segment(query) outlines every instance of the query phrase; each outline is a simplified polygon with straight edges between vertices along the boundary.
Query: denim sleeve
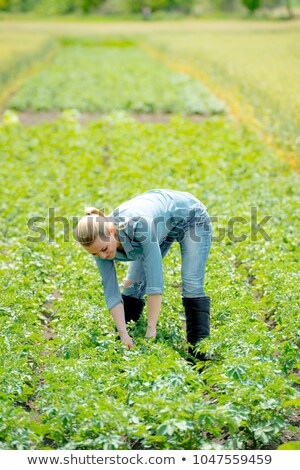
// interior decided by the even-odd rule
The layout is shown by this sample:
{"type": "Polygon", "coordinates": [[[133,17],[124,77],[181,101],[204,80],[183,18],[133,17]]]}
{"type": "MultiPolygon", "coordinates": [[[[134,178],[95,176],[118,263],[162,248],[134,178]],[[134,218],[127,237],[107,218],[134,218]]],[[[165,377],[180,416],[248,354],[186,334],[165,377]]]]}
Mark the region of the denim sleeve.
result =
{"type": "Polygon", "coordinates": [[[98,257],[95,258],[101,277],[107,307],[110,311],[114,307],[120,303],[122,303],[122,299],[119,287],[117,280],[117,277],[114,262],[113,260],[102,259],[98,257]]]}
{"type": "Polygon", "coordinates": [[[143,253],[143,264],[146,280],[146,294],[162,294],[164,289],[164,279],[163,272],[162,257],[154,222],[150,217],[141,217],[135,226],[134,235],[135,240],[139,242],[142,247],[143,253]]]}

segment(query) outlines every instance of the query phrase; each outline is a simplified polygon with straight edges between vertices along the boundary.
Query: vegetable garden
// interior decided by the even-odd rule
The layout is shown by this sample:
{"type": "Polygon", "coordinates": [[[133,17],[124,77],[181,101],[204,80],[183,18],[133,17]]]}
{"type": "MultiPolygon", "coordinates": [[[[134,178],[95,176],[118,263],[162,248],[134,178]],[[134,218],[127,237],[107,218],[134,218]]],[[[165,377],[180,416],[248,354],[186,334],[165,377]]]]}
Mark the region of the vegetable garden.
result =
{"type": "MultiPolygon", "coordinates": [[[[299,221],[296,217],[300,201],[299,176],[251,126],[233,118],[226,103],[214,95],[194,77],[173,69],[147,52],[154,44],[174,61],[174,43],[158,47],[159,37],[86,35],[54,38],[56,50],[53,59],[25,78],[7,103],[0,130],[1,178],[0,294],[1,348],[0,374],[1,378],[0,449],[274,449],[283,444],[299,440],[299,221]],[[81,217],[85,206],[96,205],[108,213],[124,200],[156,186],[189,191],[205,203],[213,219],[214,238],[206,273],[206,293],[212,297],[212,333],[199,347],[211,356],[201,372],[188,364],[180,290],[180,252],[175,244],[164,261],[165,289],[157,339],[144,340],[146,317],[129,326],[136,346],[128,351],[116,338],[113,322],[105,305],[100,279],[95,263],[74,241],[72,231],[76,218],[81,217]],[[30,127],[20,121],[23,111],[63,111],[58,119],[30,127]],[[102,112],[102,117],[82,125],[79,112],[102,112]],[[153,122],[140,122],[132,116],[131,111],[152,114],[153,122]],[[160,122],[160,113],[168,113],[169,122],[160,122]],[[203,116],[201,121],[193,122],[194,113],[203,116]]],[[[126,266],[117,264],[120,283],[124,277],[126,266]]]]}

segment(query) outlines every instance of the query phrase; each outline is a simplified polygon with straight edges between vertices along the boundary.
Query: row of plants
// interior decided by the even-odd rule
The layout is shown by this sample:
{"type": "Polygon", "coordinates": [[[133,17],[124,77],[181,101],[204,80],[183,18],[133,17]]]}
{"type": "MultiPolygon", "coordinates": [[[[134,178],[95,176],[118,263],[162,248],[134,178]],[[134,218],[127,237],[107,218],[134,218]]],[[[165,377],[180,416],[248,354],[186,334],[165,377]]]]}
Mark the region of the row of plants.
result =
{"type": "Polygon", "coordinates": [[[203,86],[196,80],[184,74],[173,72],[165,65],[151,57],[130,39],[106,39],[91,38],[82,39],[74,38],[68,38],[60,40],[62,45],[52,63],[33,76],[28,78],[9,103],[10,108],[18,110],[61,110],[74,107],[80,111],[95,112],[107,112],[115,110],[123,110],[148,113],[163,112],[170,113],[175,112],[207,114],[222,113],[225,109],[224,103],[217,99],[203,86]]]}
{"type": "MultiPolygon", "coordinates": [[[[2,193],[1,216],[1,327],[6,333],[1,338],[1,368],[2,397],[0,436],[2,449],[53,448],[72,449],[255,449],[276,446],[282,442],[281,433],[291,429],[290,420],[300,398],[297,389],[299,325],[299,274],[297,268],[299,256],[299,224],[294,215],[299,203],[298,177],[246,129],[239,128],[224,118],[217,117],[198,125],[178,115],[173,117],[169,124],[140,124],[123,112],[109,114],[99,122],[83,127],[79,125],[77,112],[65,112],[57,122],[26,128],[20,125],[15,115],[7,113],[0,130],[0,143],[4,164],[0,169],[2,193]],[[98,272],[94,260],[76,244],[72,237],[73,218],[83,215],[85,205],[95,205],[108,213],[126,199],[153,187],[167,187],[191,192],[206,204],[214,221],[214,240],[207,268],[206,293],[212,297],[212,335],[200,345],[213,356],[200,374],[186,362],[186,348],[180,290],[180,254],[178,246],[174,245],[165,260],[165,290],[157,340],[144,341],[146,316],[136,325],[129,325],[136,345],[129,351],[116,338],[113,322],[106,308],[98,272]],[[258,223],[266,214],[273,217],[263,226],[270,240],[251,232],[255,226],[255,214],[250,216],[250,207],[258,207],[258,223]],[[46,231],[39,241],[40,232],[29,230],[28,219],[40,216],[35,226],[46,231]],[[69,225],[49,220],[49,208],[54,208],[55,216],[67,218],[69,225]],[[234,225],[234,235],[228,228],[231,217],[242,217],[247,223],[234,225]],[[243,231],[248,238],[241,243],[235,239],[243,231]],[[223,239],[221,228],[227,229],[223,239]],[[37,239],[29,242],[28,235],[37,239]]],[[[117,267],[120,280],[124,277],[126,265],[120,263],[117,267]]]]}
{"type": "Polygon", "coordinates": [[[1,58],[0,69],[0,98],[10,80],[15,80],[19,73],[25,71],[32,64],[44,59],[54,45],[54,39],[50,38],[49,35],[42,33],[35,33],[19,31],[0,31],[0,54],[1,58]]]}

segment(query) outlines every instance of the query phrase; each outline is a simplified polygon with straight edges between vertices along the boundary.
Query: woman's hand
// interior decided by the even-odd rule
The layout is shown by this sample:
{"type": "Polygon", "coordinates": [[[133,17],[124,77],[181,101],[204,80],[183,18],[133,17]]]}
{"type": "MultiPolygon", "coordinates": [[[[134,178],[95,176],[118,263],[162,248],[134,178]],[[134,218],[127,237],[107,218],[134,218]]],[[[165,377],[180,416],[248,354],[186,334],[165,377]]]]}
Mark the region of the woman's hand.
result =
{"type": "Polygon", "coordinates": [[[149,326],[148,325],[147,330],[145,336],[147,338],[155,338],[156,336],[156,328],[149,326]]]}
{"type": "Polygon", "coordinates": [[[133,339],[132,341],[131,337],[126,333],[122,335],[120,335],[120,338],[122,342],[123,343],[130,349],[134,346],[133,339]]]}
{"type": "Polygon", "coordinates": [[[118,304],[110,310],[112,316],[116,325],[119,335],[121,342],[123,342],[130,350],[134,345],[134,344],[126,329],[125,316],[124,311],[124,307],[122,303],[118,304]]]}

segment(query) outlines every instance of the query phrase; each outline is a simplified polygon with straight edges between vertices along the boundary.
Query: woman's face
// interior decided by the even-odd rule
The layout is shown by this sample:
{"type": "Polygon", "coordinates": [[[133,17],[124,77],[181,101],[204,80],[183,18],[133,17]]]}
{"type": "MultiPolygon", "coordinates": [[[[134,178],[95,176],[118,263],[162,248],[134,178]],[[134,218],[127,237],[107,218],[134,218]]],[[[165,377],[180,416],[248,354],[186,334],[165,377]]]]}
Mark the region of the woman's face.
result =
{"type": "Polygon", "coordinates": [[[107,236],[104,241],[98,237],[95,240],[91,245],[87,246],[83,246],[91,255],[97,256],[103,259],[112,259],[115,257],[117,249],[117,241],[115,237],[115,230],[112,226],[109,229],[109,241],[107,236]]]}

